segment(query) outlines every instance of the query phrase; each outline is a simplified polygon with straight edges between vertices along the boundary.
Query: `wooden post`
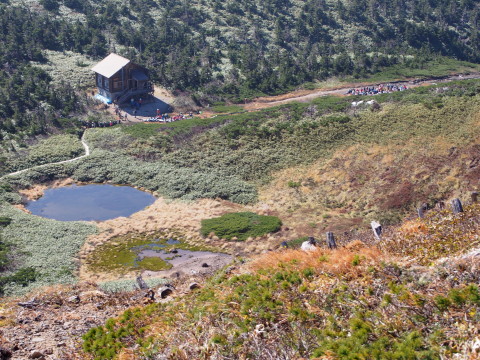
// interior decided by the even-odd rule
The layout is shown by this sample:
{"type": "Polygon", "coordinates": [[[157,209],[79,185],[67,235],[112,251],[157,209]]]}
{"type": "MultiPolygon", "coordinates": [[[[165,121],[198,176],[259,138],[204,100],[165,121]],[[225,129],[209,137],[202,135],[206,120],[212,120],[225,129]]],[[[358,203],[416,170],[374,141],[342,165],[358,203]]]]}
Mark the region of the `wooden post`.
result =
{"type": "Polygon", "coordinates": [[[478,200],[478,192],[475,191],[471,193],[471,199],[472,203],[476,203],[478,200]]]}
{"type": "Polygon", "coordinates": [[[371,227],[373,231],[374,235],[377,240],[381,240],[382,228],[381,224],[375,221],[372,221],[371,223],[371,227]]]}
{"type": "Polygon", "coordinates": [[[141,275],[137,276],[136,280],[138,285],[140,289],[145,290],[143,289],[147,289],[149,288],[148,286],[143,279],[142,275],[140,274],[141,275]]]}
{"type": "Polygon", "coordinates": [[[334,234],[332,232],[328,232],[326,233],[327,239],[327,245],[329,249],[336,249],[337,247],[335,240],[334,234]]]}
{"type": "Polygon", "coordinates": [[[456,214],[463,212],[463,208],[461,202],[458,198],[456,198],[451,201],[453,213],[456,214]]]}

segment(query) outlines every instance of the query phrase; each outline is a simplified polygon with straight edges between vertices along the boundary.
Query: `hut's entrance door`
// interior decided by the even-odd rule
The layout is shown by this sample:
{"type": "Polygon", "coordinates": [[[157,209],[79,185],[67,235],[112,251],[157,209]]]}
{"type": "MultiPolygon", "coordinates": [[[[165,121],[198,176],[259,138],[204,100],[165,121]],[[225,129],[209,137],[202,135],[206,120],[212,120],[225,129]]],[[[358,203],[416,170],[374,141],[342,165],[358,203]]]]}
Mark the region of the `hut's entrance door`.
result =
{"type": "Polygon", "coordinates": [[[137,90],[138,85],[137,80],[131,79],[129,81],[129,89],[133,90],[137,90]]]}

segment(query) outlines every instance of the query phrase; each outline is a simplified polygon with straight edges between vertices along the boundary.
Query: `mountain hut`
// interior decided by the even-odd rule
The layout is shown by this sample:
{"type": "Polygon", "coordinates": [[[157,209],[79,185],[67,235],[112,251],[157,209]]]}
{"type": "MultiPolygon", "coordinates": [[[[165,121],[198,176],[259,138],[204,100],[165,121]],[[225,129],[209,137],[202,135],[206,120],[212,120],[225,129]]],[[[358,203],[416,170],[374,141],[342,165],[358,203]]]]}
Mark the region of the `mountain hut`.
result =
{"type": "Polygon", "coordinates": [[[120,104],[129,100],[132,98],[145,96],[149,94],[153,94],[153,87],[149,80],[148,71],[144,68],[119,55],[112,53],[97,64],[92,69],[95,73],[95,78],[98,91],[97,98],[107,103],[111,103],[115,101],[120,104]]]}

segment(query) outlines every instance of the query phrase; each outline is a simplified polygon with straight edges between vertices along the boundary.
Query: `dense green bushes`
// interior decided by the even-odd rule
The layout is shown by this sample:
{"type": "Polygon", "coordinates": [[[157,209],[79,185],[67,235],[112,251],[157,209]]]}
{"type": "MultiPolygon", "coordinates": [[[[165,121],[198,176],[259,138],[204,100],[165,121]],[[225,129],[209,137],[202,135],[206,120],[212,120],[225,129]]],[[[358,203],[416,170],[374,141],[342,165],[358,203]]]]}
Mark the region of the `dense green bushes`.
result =
{"type": "Polygon", "coordinates": [[[242,212],[238,213],[229,213],[217,218],[208,219],[202,220],[201,232],[204,237],[212,233],[221,238],[229,240],[233,238],[237,238],[237,240],[245,240],[249,237],[255,237],[278,231],[282,224],[279,218],[272,216],[264,216],[249,212],[242,212]]]}
{"type": "Polygon", "coordinates": [[[212,344],[212,356],[231,358],[331,358],[346,360],[366,359],[405,360],[434,360],[466,353],[475,340],[468,329],[474,329],[478,319],[480,296],[477,286],[471,283],[477,278],[478,272],[474,267],[435,267],[434,271],[417,267],[412,268],[369,260],[345,269],[341,262],[345,252],[336,252],[327,257],[322,255],[307,261],[297,252],[284,251],[286,261],[275,263],[276,253],[265,254],[265,264],[276,264],[276,267],[262,266],[260,271],[250,270],[232,275],[220,274],[209,281],[197,292],[167,304],[153,304],[143,308],[130,309],[117,319],[109,319],[105,325],[90,330],[84,337],[83,349],[97,358],[113,358],[123,348],[131,348],[138,343],[136,355],[150,351],[152,357],[174,357],[181,345],[184,358],[200,358],[204,350],[200,344],[212,344]],[[455,277],[455,284],[448,285],[450,277],[455,277]],[[198,341],[188,342],[193,334],[198,341]],[[423,276],[428,276],[429,282],[422,282],[423,276]],[[322,264],[326,267],[322,271],[318,264],[322,264]],[[222,316],[218,316],[219,309],[223,309],[222,316]]]}
{"type": "Polygon", "coordinates": [[[4,239],[8,239],[9,249],[8,257],[16,259],[14,263],[10,263],[4,273],[3,288],[6,295],[17,295],[28,291],[36,287],[61,283],[71,283],[75,281],[76,277],[74,273],[77,267],[75,258],[87,237],[97,231],[96,226],[82,222],[64,222],[33,216],[11,206],[4,205],[0,207],[0,216],[5,216],[13,220],[7,227],[3,228],[2,235],[4,239]]]}
{"type": "Polygon", "coordinates": [[[187,167],[182,167],[167,163],[155,163],[143,162],[127,156],[104,151],[94,151],[91,156],[72,163],[57,165],[46,166],[9,178],[9,182],[22,186],[27,186],[31,184],[70,176],[79,181],[100,183],[110,181],[116,184],[132,185],[154,191],[158,191],[161,195],[171,198],[178,198],[188,200],[200,198],[217,198],[226,199],[238,203],[248,203],[256,200],[256,191],[253,186],[233,175],[229,175],[213,169],[209,171],[200,171],[187,167]]]}
{"type": "Polygon", "coordinates": [[[23,150],[8,154],[5,160],[5,167],[0,169],[0,173],[6,173],[33,167],[39,165],[57,162],[70,159],[80,155],[85,151],[78,137],[74,135],[56,135],[42,140],[38,143],[23,150]]]}
{"type": "Polygon", "coordinates": [[[23,288],[32,283],[39,277],[39,272],[32,267],[26,267],[20,269],[14,273],[10,275],[4,276],[0,276],[0,296],[3,296],[5,291],[5,287],[7,284],[10,288],[14,287],[19,288],[17,287],[23,288]]]}

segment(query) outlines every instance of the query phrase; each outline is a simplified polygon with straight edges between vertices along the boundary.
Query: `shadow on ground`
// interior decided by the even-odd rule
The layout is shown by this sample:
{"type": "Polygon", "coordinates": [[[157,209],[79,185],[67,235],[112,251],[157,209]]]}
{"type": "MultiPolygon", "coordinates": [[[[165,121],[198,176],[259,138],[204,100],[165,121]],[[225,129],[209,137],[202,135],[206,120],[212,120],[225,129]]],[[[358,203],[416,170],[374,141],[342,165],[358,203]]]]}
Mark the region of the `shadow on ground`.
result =
{"type": "Polygon", "coordinates": [[[161,114],[166,113],[170,113],[175,109],[171,105],[165,102],[159,98],[154,96],[148,96],[147,98],[143,98],[142,104],[139,106],[135,106],[135,104],[140,102],[138,97],[134,98],[134,105],[132,106],[130,101],[121,105],[120,107],[122,111],[127,113],[129,117],[145,118],[149,118],[157,116],[157,108],[161,114]]]}

